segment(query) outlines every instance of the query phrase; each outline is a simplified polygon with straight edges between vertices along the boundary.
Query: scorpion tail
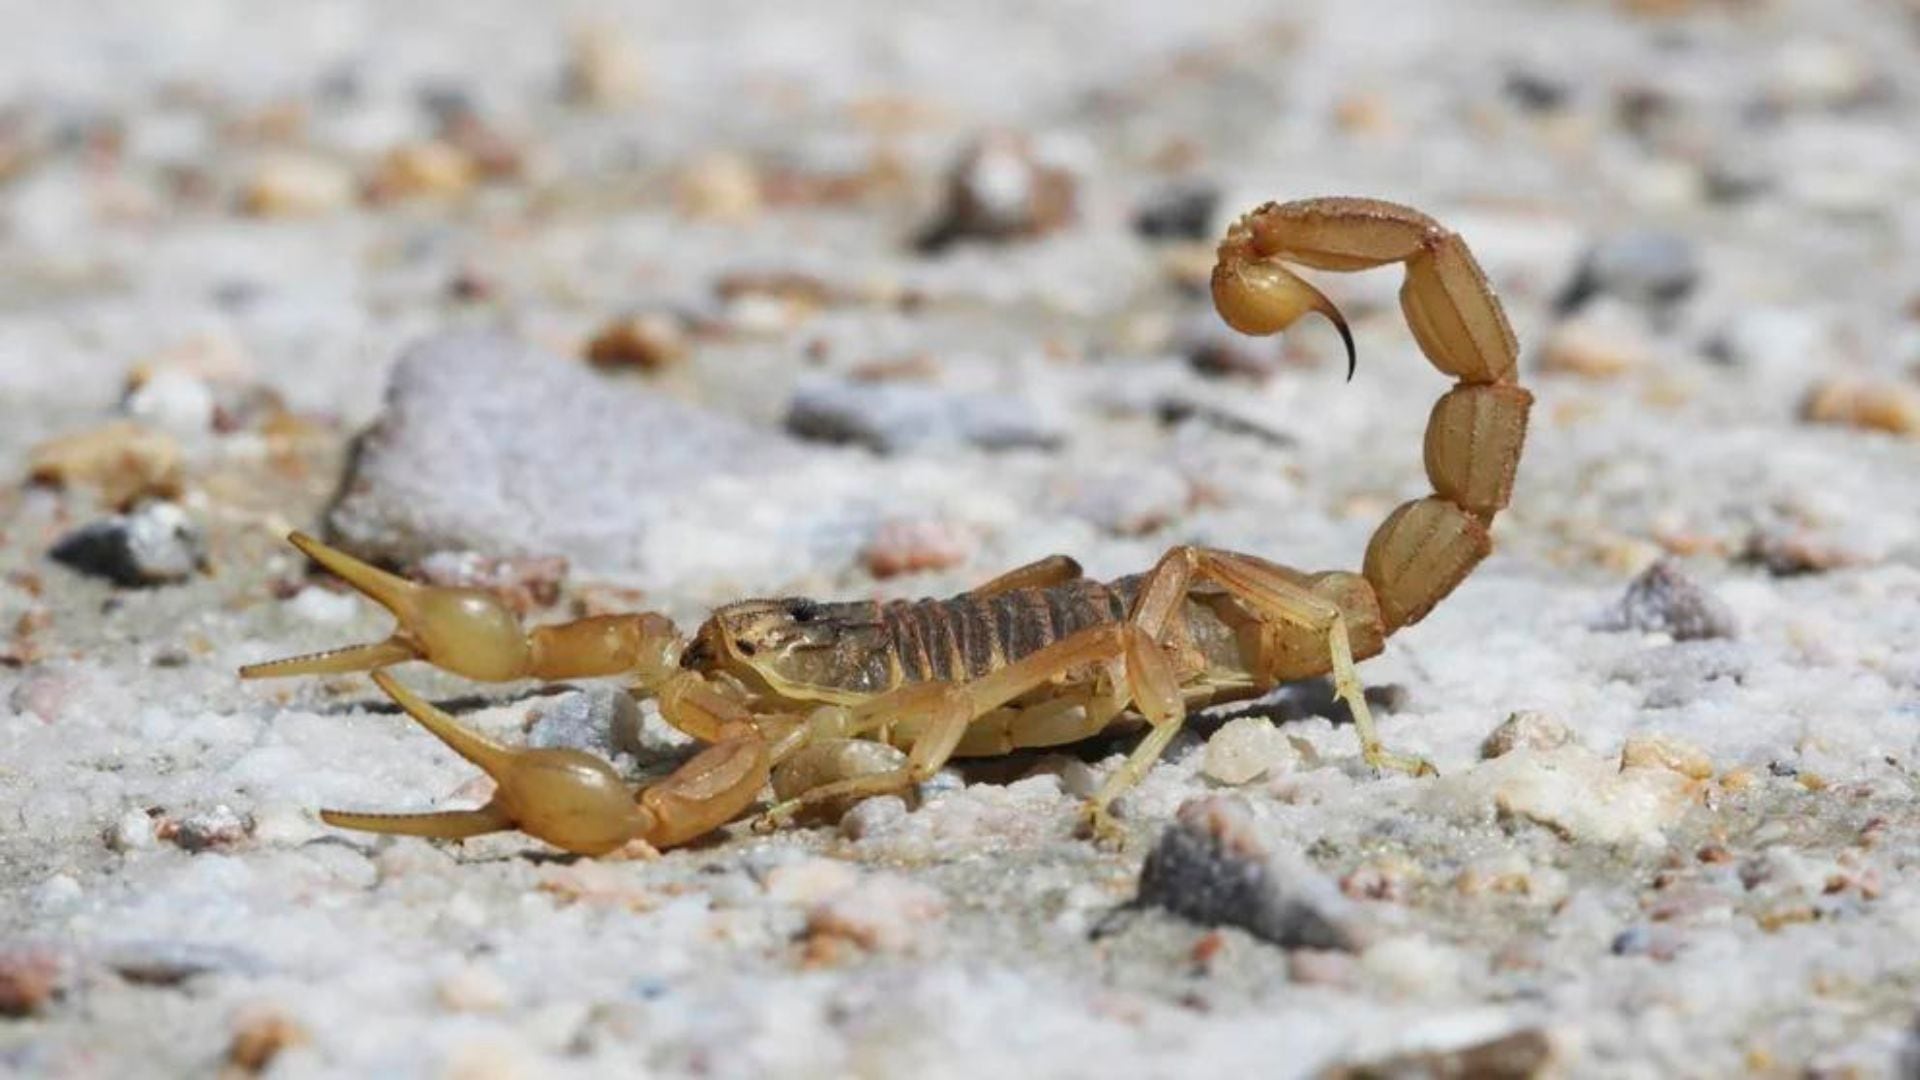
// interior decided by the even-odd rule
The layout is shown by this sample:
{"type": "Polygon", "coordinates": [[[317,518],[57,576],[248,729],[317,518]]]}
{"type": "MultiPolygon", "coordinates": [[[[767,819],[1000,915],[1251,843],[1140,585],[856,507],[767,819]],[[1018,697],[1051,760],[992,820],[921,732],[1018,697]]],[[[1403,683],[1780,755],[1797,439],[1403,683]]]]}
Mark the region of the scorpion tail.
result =
{"type": "Polygon", "coordinates": [[[1458,383],[1434,405],[1425,440],[1425,464],[1434,494],[1402,505],[1383,522],[1369,543],[1362,574],[1376,594],[1385,632],[1417,621],[1461,582],[1492,548],[1488,528],[1495,514],[1509,503],[1533,396],[1516,382],[1518,343],[1489,281],[1459,236],[1420,212],[1393,203],[1361,198],[1321,198],[1257,207],[1228,230],[1213,276],[1213,294],[1222,318],[1243,333],[1275,333],[1309,310],[1329,314],[1346,336],[1346,327],[1327,299],[1282,264],[1288,262],[1326,270],[1351,271],[1400,262],[1407,268],[1400,302],[1418,346],[1433,365],[1458,383]]]}

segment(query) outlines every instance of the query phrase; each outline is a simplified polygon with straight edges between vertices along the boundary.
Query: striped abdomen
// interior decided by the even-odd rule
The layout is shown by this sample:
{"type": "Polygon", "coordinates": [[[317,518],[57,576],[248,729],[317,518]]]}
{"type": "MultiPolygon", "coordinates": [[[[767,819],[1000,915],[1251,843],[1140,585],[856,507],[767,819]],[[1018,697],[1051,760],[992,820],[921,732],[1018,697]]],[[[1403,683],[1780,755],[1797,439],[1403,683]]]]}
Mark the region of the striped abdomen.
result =
{"type": "Polygon", "coordinates": [[[1019,589],[984,597],[965,595],[952,598],[894,602],[881,606],[878,613],[905,683],[943,679],[961,681],[981,677],[1082,630],[1123,620],[1133,599],[1138,578],[1125,578],[1109,583],[1081,580],[1047,588],[1019,589]]]}

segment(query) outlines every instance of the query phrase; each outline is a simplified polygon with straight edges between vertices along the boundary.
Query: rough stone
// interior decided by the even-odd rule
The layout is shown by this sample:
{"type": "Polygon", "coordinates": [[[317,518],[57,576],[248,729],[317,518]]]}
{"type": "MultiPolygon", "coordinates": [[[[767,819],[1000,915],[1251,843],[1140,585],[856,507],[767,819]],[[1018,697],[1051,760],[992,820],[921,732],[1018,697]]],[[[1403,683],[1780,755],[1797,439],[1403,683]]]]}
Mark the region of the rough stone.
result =
{"type": "Polygon", "coordinates": [[[179,505],[165,502],[148,502],[127,513],[88,524],[63,536],[49,552],[51,558],[76,570],[130,587],[149,586],[183,581],[206,566],[205,542],[200,528],[179,505]]]}
{"type": "Polygon", "coordinates": [[[1737,622],[1731,610],[1720,600],[1700,585],[1672,559],[1662,559],[1653,564],[1633,581],[1619,603],[1595,622],[1598,629],[1669,633],[1676,641],[1733,637],[1737,632],[1737,622]]]}
{"type": "Polygon", "coordinates": [[[1245,803],[1233,798],[1208,796],[1186,802],[1149,853],[1142,868],[1136,904],[1161,908],[1205,926],[1234,925],[1283,948],[1354,949],[1360,938],[1349,904],[1335,883],[1315,869],[1300,853],[1277,847],[1262,836],[1245,803]]]}
{"type": "Polygon", "coordinates": [[[497,335],[455,334],[429,340],[409,350],[394,369],[384,412],[362,445],[329,522],[341,540],[359,556],[410,564],[443,550],[529,556],[563,555],[575,571],[690,588],[699,574],[732,578],[805,555],[812,536],[843,536],[850,510],[807,495],[827,469],[806,448],[661,395],[641,385],[607,378],[497,335]]]}

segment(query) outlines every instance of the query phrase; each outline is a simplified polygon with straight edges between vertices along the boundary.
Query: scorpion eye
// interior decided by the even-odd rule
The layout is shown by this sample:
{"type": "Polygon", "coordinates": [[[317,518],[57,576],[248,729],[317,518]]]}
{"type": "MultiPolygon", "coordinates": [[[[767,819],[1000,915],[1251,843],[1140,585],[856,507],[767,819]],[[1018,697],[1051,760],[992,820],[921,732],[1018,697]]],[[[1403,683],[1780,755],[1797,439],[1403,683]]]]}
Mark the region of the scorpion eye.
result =
{"type": "Polygon", "coordinates": [[[812,600],[802,599],[794,599],[787,602],[787,613],[792,620],[798,623],[808,623],[819,617],[821,613],[820,605],[812,600]]]}

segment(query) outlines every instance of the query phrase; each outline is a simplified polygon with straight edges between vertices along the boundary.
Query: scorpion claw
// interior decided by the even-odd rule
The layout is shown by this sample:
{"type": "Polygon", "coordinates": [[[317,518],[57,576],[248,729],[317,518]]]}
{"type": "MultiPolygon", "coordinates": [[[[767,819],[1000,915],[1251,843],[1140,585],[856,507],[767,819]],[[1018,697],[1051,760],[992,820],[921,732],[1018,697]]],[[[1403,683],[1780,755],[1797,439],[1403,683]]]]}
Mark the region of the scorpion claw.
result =
{"type": "Polygon", "coordinates": [[[453,673],[481,681],[506,681],[530,674],[534,657],[516,616],[496,597],[481,590],[420,585],[378,568],[297,531],[288,537],[291,543],[341,579],[391,612],[401,625],[384,641],[242,667],[243,678],[257,678],[369,671],[413,659],[423,659],[453,673]]]}
{"type": "Polygon", "coordinates": [[[372,678],[401,708],[451,749],[487,773],[498,785],[492,800],[479,809],[412,814],[385,814],[324,810],[322,816],[326,823],[355,830],[443,839],[460,839],[514,828],[573,853],[595,855],[607,853],[655,828],[655,817],[637,802],[612,767],[588,754],[571,749],[532,749],[509,747],[465,727],[401,685],[384,671],[376,671],[372,678]]]}

